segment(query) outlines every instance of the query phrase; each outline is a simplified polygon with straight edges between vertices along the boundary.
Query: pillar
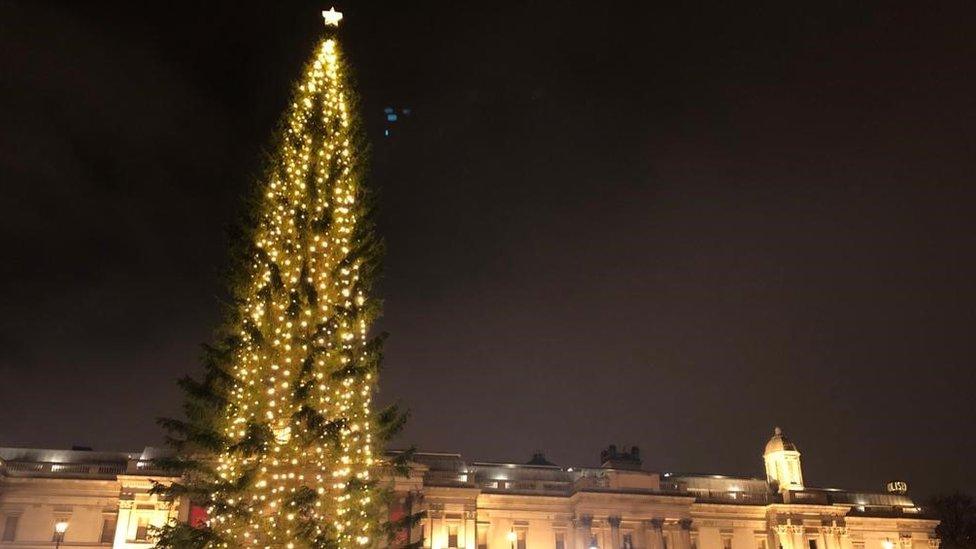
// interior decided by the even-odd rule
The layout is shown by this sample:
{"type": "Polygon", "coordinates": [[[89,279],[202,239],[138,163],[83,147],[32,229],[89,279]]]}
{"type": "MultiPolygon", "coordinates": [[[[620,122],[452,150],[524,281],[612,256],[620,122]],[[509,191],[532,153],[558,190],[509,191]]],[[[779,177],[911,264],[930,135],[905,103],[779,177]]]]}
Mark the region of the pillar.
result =
{"type": "Polygon", "coordinates": [[[821,529],[824,541],[825,549],[842,549],[840,538],[844,528],[833,525],[832,526],[828,526],[821,529]]]}
{"type": "Polygon", "coordinates": [[[692,519],[681,519],[679,522],[679,528],[677,545],[677,549],[691,549],[691,533],[692,519]]]}
{"type": "Polygon", "coordinates": [[[127,544],[129,524],[131,519],[133,504],[133,500],[119,500],[119,510],[116,525],[116,529],[113,546],[116,547],[123,547],[127,544]]]}
{"type": "Polygon", "coordinates": [[[472,509],[464,510],[464,523],[463,528],[464,536],[459,544],[466,549],[475,549],[477,546],[477,532],[476,521],[477,515],[476,511],[472,509]]]}
{"type": "Polygon", "coordinates": [[[787,525],[778,525],[775,527],[776,539],[780,548],[785,549],[794,549],[793,544],[793,539],[791,533],[791,527],[787,525]]]}
{"type": "Polygon", "coordinates": [[[663,528],[664,520],[659,518],[648,520],[647,539],[645,546],[649,549],[664,549],[663,528]]]}
{"type": "Polygon", "coordinates": [[[610,549],[621,549],[622,545],[622,539],[620,529],[621,521],[621,517],[617,516],[611,516],[607,519],[610,526],[610,549]]]}
{"type": "Polygon", "coordinates": [[[804,537],[804,527],[801,525],[792,525],[792,533],[794,542],[793,547],[796,549],[807,549],[804,537]]]}
{"type": "Polygon", "coordinates": [[[588,549],[592,538],[592,515],[582,515],[573,520],[576,541],[575,545],[577,549],[588,549]]]}
{"type": "Polygon", "coordinates": [[[442,507],[438,507],[437,510],[434,510],[435,505],[431,505],[427,512],[428,520],[427,535],[424,541],[424,547],[432,549],[443,549],[444,543],[444,531],[443,533],[444,524],[442,507]]]}
{"type": "Polygon", "coordinates": [[[853,549],[854,545],[849,532],[847,528],[843,528],[841,531],[839,536],[841,549],[853,549]]]}

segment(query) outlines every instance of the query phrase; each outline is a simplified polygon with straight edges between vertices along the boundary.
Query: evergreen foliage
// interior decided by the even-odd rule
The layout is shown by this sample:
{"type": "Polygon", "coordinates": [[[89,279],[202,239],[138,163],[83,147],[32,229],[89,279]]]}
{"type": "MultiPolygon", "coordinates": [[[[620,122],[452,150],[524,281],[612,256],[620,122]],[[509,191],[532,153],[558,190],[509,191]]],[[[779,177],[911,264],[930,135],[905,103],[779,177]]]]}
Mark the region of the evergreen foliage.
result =
{"type": "Polygon", "coordinates": [[[157,484],[153,491],[174,499],[183,498],[207,511],[207,520],[201,524],[171,523],[156,532],[158,547],[256,547],[339,548],[376,545],[397,526],[384,523],[385,497],[376,484],[381,465],[403,472],[408,453],[388,464],[381,461],[382,443],[401,428],[407,416],[395,406],[374,414],[370,407],[382,358],[383,336],[370,336],[369,328],[380,312],[380,301],[368,297],[378,274],[383,247],[372,222],[371,197],[364,185],[367,149],[354,113],[356,107],[334,29],[330,28],[304,70],[278,134],[277,145],[248,208],[247,219],[236,240],[230,282],[233,303],[228,307],[227,323],[214,344],[203,348],[203,376],[178,381],[185,395],[184,419],[159,419],[177,456],[156,463],[182,479],[170,485],[157,484]]]}
{"type": "Polygon", "coordinates": [[[972,496],[959,492],[953,494],[936,496],[930,500],[927,507],[940,522],[936,529],[936,533],[941,542],[940,547],[944,549],[976,549],[976,501],[972,496]]]}

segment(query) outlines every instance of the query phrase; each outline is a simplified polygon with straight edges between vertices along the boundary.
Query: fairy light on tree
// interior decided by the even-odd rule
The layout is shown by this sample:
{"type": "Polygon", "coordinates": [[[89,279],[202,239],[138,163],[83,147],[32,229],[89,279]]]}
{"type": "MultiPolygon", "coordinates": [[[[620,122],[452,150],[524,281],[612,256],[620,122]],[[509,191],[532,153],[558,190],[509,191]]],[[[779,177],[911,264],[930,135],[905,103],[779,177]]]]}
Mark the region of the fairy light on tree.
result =
{"type": "Polygon", "coordinates": [[[160,531],[158,545],[176,547],[356,547],[376,544],[382,507],[375,481],[379,443],[403,423],[403,416],[391,409],[374,417],[370,409],[381,353],[381,338],[369,336],[369,327],[379,312],[378,302],[368,295],[377,270],[381,244],[373,230],[363,178],[365,148],[354,113],[355,104],[336,34],[343,15],[333,9],[323,12],[326,31],[298,84],[280,131],[278,146],[256,196],[233,291],[236,305],[225,337],[206,353],[207,374],[201,382],[188,378],[180,381],[187,394],[187,421],[161,420],[181,456],[166,465],[183,472],[185,481],[158,491],[186,497],[206,509],[207,520],[197,524],[171,524],[160,531]]]}

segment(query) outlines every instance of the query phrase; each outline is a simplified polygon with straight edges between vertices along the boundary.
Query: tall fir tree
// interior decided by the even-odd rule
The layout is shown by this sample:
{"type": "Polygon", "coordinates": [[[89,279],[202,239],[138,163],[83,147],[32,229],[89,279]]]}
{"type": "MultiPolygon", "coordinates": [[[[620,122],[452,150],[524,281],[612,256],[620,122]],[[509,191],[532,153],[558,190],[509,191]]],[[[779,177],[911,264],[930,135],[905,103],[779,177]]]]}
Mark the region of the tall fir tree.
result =
{"type": "Polygon", "coordinates": [[[162,419],[177,457],[159,464],[181,474],[183,480],[156,490],[173,498],[183,497],[207,510],[207,520],[196,523],[172,523],[158,532],[158,547],[369,547],[381,542],[383,500],[376,479],[382,442],[401,426],[405,416],[393,407],[376,414],[370,410],[381,357],[382,337],[370,336],[370,326],[381,310],[378,301],[369,297],[383,247],[371,222],[369,193],[363,183],[367,150],[354,112],[356,108],[338,39],[338,18],[326,11],[326,33],[304,71],[278,134],[276,147],[252,204],[231,277],[234,301],[220,342],[206,348],[203,379],[185,378],[179,382],[186,394],[186,420],[162,419]]]}

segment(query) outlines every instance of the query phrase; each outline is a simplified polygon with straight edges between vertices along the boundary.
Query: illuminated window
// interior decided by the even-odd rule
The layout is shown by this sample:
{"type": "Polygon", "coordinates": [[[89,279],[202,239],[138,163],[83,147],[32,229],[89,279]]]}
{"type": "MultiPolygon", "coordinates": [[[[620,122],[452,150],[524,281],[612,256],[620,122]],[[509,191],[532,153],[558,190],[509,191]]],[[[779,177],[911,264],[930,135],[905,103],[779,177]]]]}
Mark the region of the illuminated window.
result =
{"type": "Polygon", "coordinates": [[[135,541],[147,541],[148,537],[148,529],[149,525],[147,517],[139,517],[138,522],[136,534],[135,541]]]}
{"type": "Polygon", "coordinates": [[[448,527],[448,549],[458,549],[458,528],[455,524],[448,527]]]}
{"type": "Polygon", "coordinates": [[[102,529],[100,539],[101,542],[105,543],[114,541],[115,532],[117,523],[117,516],[107,516],[103,518],[102,529]]]}
{"type": "Polygon", "coordinates": [[[523,530],[517,530],[517,540],[516,549],[526,549],[526,532],[523,528],[523,530]]]}
{"type": "Polygon", "coordinates": [[[19,519],[19,515],[11,515],[6,517],[3,532],[2,541],[15,541],[17,528],[19,519]]]}

